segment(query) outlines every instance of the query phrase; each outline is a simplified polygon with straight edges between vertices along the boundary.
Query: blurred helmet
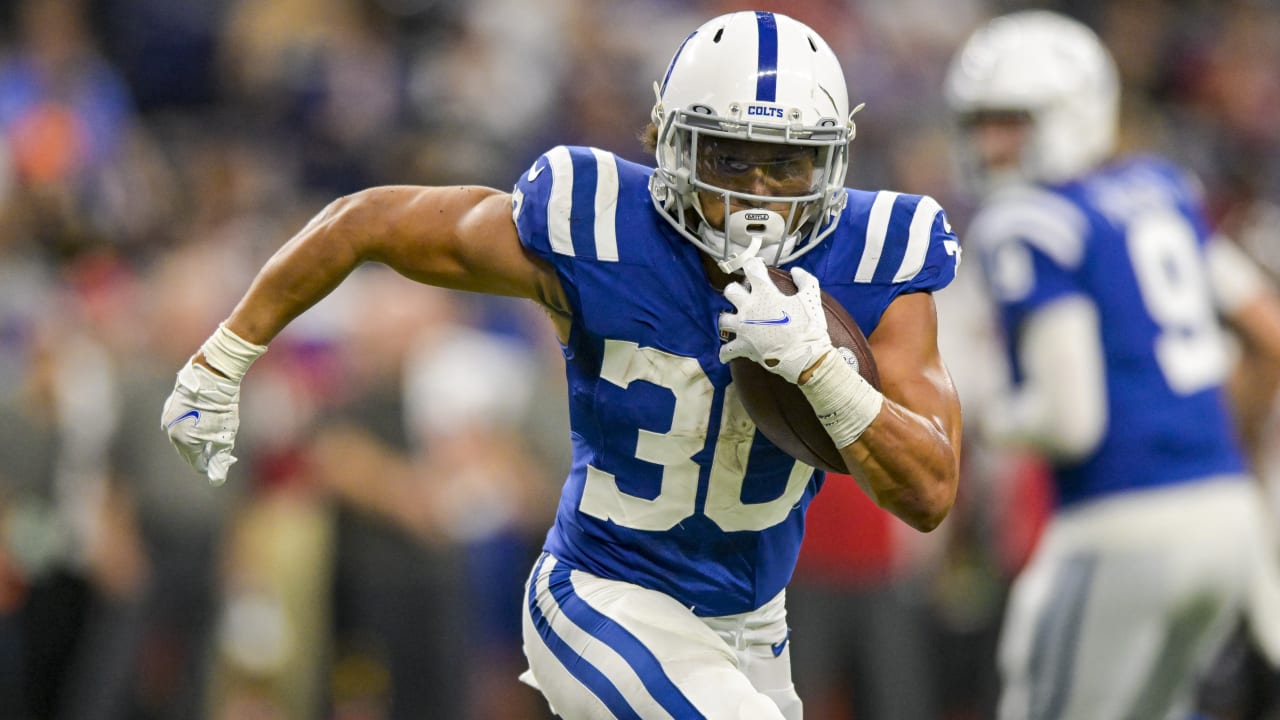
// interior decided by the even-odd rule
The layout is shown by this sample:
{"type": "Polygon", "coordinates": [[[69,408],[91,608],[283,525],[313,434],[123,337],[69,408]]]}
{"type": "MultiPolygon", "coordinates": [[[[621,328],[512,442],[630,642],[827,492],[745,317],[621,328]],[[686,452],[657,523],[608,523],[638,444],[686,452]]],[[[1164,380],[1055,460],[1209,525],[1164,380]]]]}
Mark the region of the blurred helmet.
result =
{"type": "Polygon", "coordinates": [[[1116,143],[1120,93],[1117,69],[1111,55],[1094,32],[1078,21],[1049,11],[1031,10],[1012,13],[993,19],[970,37],[951,63],[945,83],[948,104],[961,119],[984,113],[1025,113],[1032,125],[1029,145],[1022,157],[1022,174],[1033,181],[1060,182],[1074,178],[1103,162],[1112,152],[1116,143]]]}
{"type": "Polygon", "coordinates": [[[848,162],[848,145],[854,134],[843,71],[833,51],[815,31],[788,16],[767,12],[737,12],[714,18],[690,34],[677,50],[656,90],[652,121],[657,129],[656,170],[649,185],[654,204],[677,230],[731,273],[756,254],[771,266],[788,263],[814,247],[834,229],[847,197],[843,185],[848,162]],[[788,194],[762,194],[725,179],[754,172],[753,167],[783,177],[803,167],[803,177],[787,177],[788,194]],[[705,215],[709,201],[723,205],[724,227],[713,227],[705,215]],[[712,155],[734,145],[753,149],[738,158],[712,155]],[[788,207],[783,213],[762,207],[764,203],[788,207]]]}

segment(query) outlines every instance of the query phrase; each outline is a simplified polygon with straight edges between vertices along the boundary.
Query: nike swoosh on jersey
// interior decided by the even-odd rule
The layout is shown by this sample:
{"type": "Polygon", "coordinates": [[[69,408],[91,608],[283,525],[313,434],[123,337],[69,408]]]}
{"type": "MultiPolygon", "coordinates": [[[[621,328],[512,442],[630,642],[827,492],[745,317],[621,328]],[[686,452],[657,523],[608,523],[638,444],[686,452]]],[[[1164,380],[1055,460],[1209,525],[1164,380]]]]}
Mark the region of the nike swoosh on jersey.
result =
{"type": "Polygon", "coordinates": [[[743,320],[741,324],[748,325],[783,325],[788,324],[790,320],[789,315],[784,311],[780,317],[769,319],[753,319],[743,320]]]}
{"type": "Polygon", "coordinates": [[[532,182],[546,169],[547,165],[538,165],[536,162],[530,169],[527,175],[527,181],[532,182]]]}
{"type": "Polygon", "coordinates": [[[201,415],[198,410],[193,409],[175,418],[165,425],[166,431],[186,419],[193,418],[194,420],[193,425],[198,425],[201,415]]]}
{"type": "Polygon", "coordinates": [[[774,657],[779,657],[784,650],[789,640],[790,631],[789,628],[787,634],[783,640],[770,646],[774,657]]]}

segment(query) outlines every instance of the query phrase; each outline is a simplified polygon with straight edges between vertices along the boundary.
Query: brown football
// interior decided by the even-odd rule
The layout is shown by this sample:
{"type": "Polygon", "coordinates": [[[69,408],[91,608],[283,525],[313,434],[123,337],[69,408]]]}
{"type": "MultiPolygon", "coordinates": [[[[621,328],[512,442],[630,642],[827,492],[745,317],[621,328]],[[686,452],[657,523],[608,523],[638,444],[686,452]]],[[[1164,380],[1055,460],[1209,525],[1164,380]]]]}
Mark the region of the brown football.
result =
{"type": "MultiPolygon", "coordinates": [[[[831,472],[848,473],[848,469],[836,447],[798,386],[745,357],[730,361],[731,375],[740,400],[761,433],[776,446],[796,459],[814,467],[831,472]]],[[[867,340],[856,322],[835,299],[823,291],[822,298],[830,338],[835,348],[847,348],[856,360],[859,373],[876,388],[881,389],[877,367],[867,340]]],[[[782,292],[789,295],[797,291],[789,272],[769,267],[769,275],[782,292]]]]}

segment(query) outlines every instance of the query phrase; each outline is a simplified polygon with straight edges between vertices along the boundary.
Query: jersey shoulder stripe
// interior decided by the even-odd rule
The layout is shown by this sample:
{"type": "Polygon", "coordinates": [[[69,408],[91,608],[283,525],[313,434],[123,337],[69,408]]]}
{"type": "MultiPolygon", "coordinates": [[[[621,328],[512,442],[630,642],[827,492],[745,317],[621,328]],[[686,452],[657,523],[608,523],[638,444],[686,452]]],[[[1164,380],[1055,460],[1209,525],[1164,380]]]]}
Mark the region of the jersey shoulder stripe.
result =
{"type": "Polygon", "coordinates": [[[850,212],[864,216],[849,219],[852,226],[864,228],[860,255],[854,277],[854,283],[909,284],[924,280],[925,275],[940,277],[941,285],[916,288],[922,290],[938,289],[954,276],[954,268],[959,256],[959,244],[946,221],[943,209],[932,197],[882,190],[871,194],[869,208],[864,194],[857,196],[859,200],[850,203],[850,212]],[[939,264],[951,266],[949,272],[940,270],[939,264]]]}
{"type": "Polygon", "coordinates": [[[970,240],[985,254],[993,252],[1007,242],[1022,242],[1041,252],[1061,268],[1072,270],[1078,268],[1084,260],[1089,229],[1089,221],[1084,211],[1067,197],[1043,188],[1021,187],[1004,192],[985,207],[974,219],[968,231],[970,240]]]}
{"type": "Polygon", "coordinates": [[[616,223],[616,214],[619,190],[619,179],[616,158],[613,154],[593,147],[591,151],[596,167],[596,187],[594,195],[594,225],[593,232],[596,259],[606,261],[619,261],[616,223]]]}
{"type": "Polygon", "coordinates": [[[872,281],[884,250],[885,242],[888,236],[890,216],[899,193],[888,191],[881,191],[876,194],[868,216],[863,253],[855,277],[855,282],[868,283],[872,281]]]}
{"type": "Polygon", "coordinates": [[[545,155],[550,175],[550,185],[547,209],[547,232],[549,236],[551,249],[558,254],[574,256],[571,226],[574,182],[574,164],[567,148],[562,145],[551,150],[545,155]]]}
{"type": "Polygon", "coordinates": [[[618,160],[612,153],[594,148],[558,145],[540,156],[525,174],[520,177],[513,192],[513,216],[522,241],[527,247],[543,256],[550,254],[606,261],[619,261],[616,223],[620,182],[618,160]]]}
{"type": "Polygon", "coordinates": [[[908,244],[902,261],[893,279],[894,283],[907,282],[915,278],[923,267],[930,242],[934,221],[941,211],[941,206],[931,197],[925,196],[920,198],[912,214],[908,232],[908,244]]]}

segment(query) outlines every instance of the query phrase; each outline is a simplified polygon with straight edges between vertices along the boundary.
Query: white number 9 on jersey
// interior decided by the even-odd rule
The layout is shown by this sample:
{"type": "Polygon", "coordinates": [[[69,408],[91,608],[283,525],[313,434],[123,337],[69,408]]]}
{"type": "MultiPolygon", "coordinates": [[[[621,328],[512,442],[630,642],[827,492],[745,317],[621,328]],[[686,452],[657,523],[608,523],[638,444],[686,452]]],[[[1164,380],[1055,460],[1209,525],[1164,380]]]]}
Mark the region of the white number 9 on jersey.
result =
{"type": "Polygon", "coordinates": [[[1172,212],[1155,212],[1138,216],[1130,225],[1126,237],[1131,259],[1145,307],[1160,329],[1155,345],[1155,355],[1168,384],[1178,394],[1189,395],[1220,383],[1226,377],[1228,362],[1215,312],[1204,260],[1198,248],[1194,231],[1184,218],[1172,212]]]}

